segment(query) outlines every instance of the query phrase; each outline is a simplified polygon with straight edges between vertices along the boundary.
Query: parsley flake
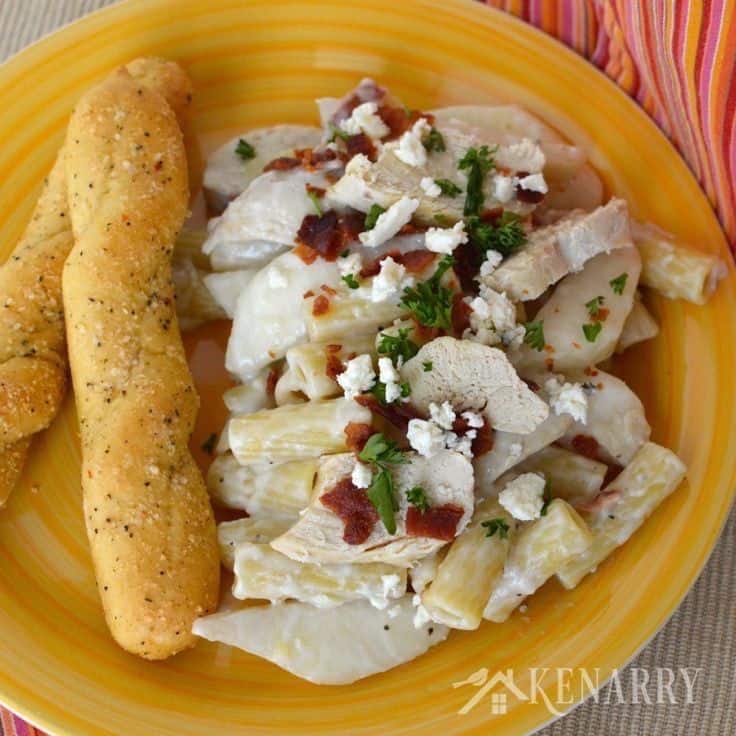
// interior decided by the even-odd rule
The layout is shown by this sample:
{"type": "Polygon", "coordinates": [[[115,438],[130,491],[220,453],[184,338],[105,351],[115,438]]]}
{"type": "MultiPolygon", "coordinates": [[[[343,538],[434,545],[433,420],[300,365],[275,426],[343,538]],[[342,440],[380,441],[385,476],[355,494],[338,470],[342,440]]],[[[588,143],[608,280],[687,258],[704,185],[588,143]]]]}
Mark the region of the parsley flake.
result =
{"type": "Polygon", "coordinates": [[[624,272],[617,277],[609,281],[611,287],[615,294],[622,295],[624,291],[627,281],[628,277],[628,273],[624,272]]]}
{"type": "Polygon", "coordinates": [[[379,355],[385,355],[389,357],[394,365],[398,364],[400,357],[404,363],[415,356],[419,350],[418,345],[411,340],[408,336],[412,329],[410,328],[400,328],[397,335],[392,335],[385,333],[380,333],[377,351],[379,355]]]}
{"type": "Polygon", "coordinates": [[[364,226],[366,231],[371,230],[375,227],[377,221],[381,214],[383,214],[386,210],[378,204],[373,204],[368,212],[365,217],[364,226]]]}
{"type": "Polygon", "coordinates": [[[398,505],[395,498],[393,480],[389,471],[385,470],[381,470],[375,475],[371,484],[366,492],[367,496],[377,511],[381,520],[389,534],[394,534],[396,531],[396,524],[395,513],[398,509],[398,505]]]}
{"type": "Polygon", "coordinates": [[[543,327],[543,320],[533,321],[524,324],[525,332],[523,340],[525,343],[535,350],[542,351],[545,345],[545,339],[543,327]]]}
{"type": "Polygon", "coordinates": [[[331,136],[327,142],[334,142],[338,138],[346,142],[351,136],[333,123],[329,123],[329,128],[331,132],[331,136]]]}
{"type": "Polygon", "coordinates": [[[481,526],[486,529],[486,537],[488,538],[493,537],[497,532],[500,539],[507,539],[509,530],[510,528],[507,522],[502,518],[495,518],[481,522],[481,526]]]}
{"type": "Polygon", "coordinates": [[[445,256],[440,261],[434,274],[426,281],[418,283],[415,287],[405,287],[401,301],[402,305],[412,312],[420,324],[429,327],[435,327],[448,330],[452,327],[452,291],[440,283],[442,277],[446,271],[452,267],[454,260],[451,256],[445,256]]]}
{"type": "Polygon", "coordinates": [[[434,179],[434,182],[440,189],[442,195],[450,197],[457,197],[463,190],[456,184],[450,180],[445,178],[434,179]]]}
{"type": "Polygon", "coordinates": [[[422,141],[424,148],[429,152],[435,151],[436,152],[444,152],[446,148],[443,136],[435,127],[432,127],[429,133],[422,141]]]}
{"type": "Polygon", "coordinates": [[[596,341],[601,331],[603,326],[601,322],[596,322],[589,324],[585,324],[582,326],[582,330],[587,341],[592,343],[596,341]]]}
{"type": "Polygon", "coordinates": [[[433,364],[432,361],[424,361],[422,364],[423,371],[426,372],[431,372],[433,368],[433,364]]]}
{"type": "Polygon", "coordinates": [[[591,317],[597,317],[604,301],[604,296],[596,296],[585,304],[586,309],[591,317]]]}
{"type": "Polygon", "coordinates": [[[380,468],[385,469],[385,465],[398,464],[405,464],[409,461],[393,441],[389,440],[381,433],[375,433],[369,438],[364,447],[358,456],[361,461],[374,464],[380,468]]]}
{"type": "Polygon", "coordinates": [[[422,512],[424,512],[429,509],[430,505],[427,499],[425,490],[420,486],[416,486],[406,491],[406,497],[409,503],[422,512]]]}
{"type": "Polygon", "coordinates": [[[465,216],[479,215],[484,201],[483,184],[485,176],[494,166],[493,154],[496,149],[492,151],[485,145],[478,148],[470,147],[458,163],[458,169],[466,171],[467,175],[467,182],[464,212],[465,216]]]}
{"type": "Polygon", "coordinates": [[[241,138],[236,145],[235,152],[244,162],[255,158],[256,154],[255,148],[248,142],[245,139],[241,138]]]}
{"type": "Polygon", "coordinates": [[[323,211],[320,202],[320,198],[317,192],[313,189],[307,188],[307,195],[311,201],[318,217],[322,217],[323,211]]]}
{"type": "Polygon", "coordinates": [[[360,285],[357,279],[354,274],[346,274],[341,277],[347,286],[351,289],[358,289],[360,285]]]}
{"type": "Polygon", "coordinates": [[[495,224],[485,222],[475,215],[467,217],[465,222],[470,241],[483,255],[490,250],[496,250],[504,256],[509,255],[526,243],[527,238],[519,216],[509,211],[505,211],[495,224]]]}

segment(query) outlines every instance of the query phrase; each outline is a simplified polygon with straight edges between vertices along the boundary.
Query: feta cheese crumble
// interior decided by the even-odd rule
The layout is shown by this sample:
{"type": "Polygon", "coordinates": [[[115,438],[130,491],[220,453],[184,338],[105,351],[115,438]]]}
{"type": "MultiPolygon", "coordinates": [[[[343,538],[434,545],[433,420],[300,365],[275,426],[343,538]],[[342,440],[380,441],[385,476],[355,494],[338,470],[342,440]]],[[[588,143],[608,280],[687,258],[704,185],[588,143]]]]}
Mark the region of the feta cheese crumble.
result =
{"type": "Polygon", "coordinates": [[[432,422],[419,419],[413,419],[409,421],[407,433],[407,440],[412,448],[421,455],[428,458],[445,448],[445,434],[441,428],[432,422]]]}
{"type": "Polygon", "coordinates": [[[419,200],[404,196],[395,203],[379,216],[373,229],[360,233],[359,238],[360,242],[367,247],[374,248],[379,246],[398,233],[400,229],[410,221],[419,204],[419,200]]]}
{"type": "Polygon", "coordinates": [[[522,521],[530,521],[539,518],[544,504],[544,491],[546,483],[544,477],[535,473],[525,473],[508,483],[498,498],[500,504],[516,519],[522,521]]]}
{"type": "Polygon", "coordinates": [[[422,137],[429,133],[431,129],[425,118],[421,118],[414,123],[410,130],[405,132],[400,138],[397,146],[394,150],[395,155],[405,164],[412,167],[416,167],[423,166],[427,160],[427,153],[422,142],[422,137]]]}
{"type": "Polygon", "coordinates": [[[412,599],[412,603],[416,608],[415,614],[413,620],[413,624],[416,629],[420,628],[427,623],[433,620],[432,619],[431,615],[421,602],[421,598],[419,595],[415,594],[412,599]]]}
{"type": "Polygon", "coordinates": [[[539,173],[537,174],[531,174],[519,179],[518,183],[523,190],[532,191],[544,194],[548,193],[548,187],[543,175],[539,173]]]}
{"type": "Polygon", "coordinates": [[[387,403],[392,403],[401,397],[400,374],[394,366],[390,358],[386,357],[381,357],[378,362],[379,364],[379,381],[385,385],[385,399],[387,403]]]}
{"type": "Polygon", "coordinates": [[[556,378],[549,378],[544,385],[548,393],[550,405],[557,415],[568,414],[576,421],[586,425],[588,402],[587,397],[581,384],[568,382],[562,383],[556,378]]]}
{"type": "Polygon", "coordinates": [[[483,278],[491,275],[492,272],[499,266],[503,259],[502,254],[497,251],[490,249],[486,253],[486,257],[480,268],[480,277],[483,278]]]}
{"type": "Polygon", "coordinates": [[[440,196],[442,191],[438,184],[437,184],[433,178],[429,177],[423,177],[420,182],[420,186],[423,191],[428,197],[432,198],[436,198],[440,196]]]}
{"type": "Polygon", "coordinates": [[[357,106],[352,112],[351,116],[342,122],[340,126],[342,130],[351,135],[356,135],[362,132],[372,138],[379,140],[389,134],[390,130],[377,113],[378,107],[375,102],[366,102],[357,106]]]}
{"type": "Polygon", "coordinates": [[[508,176],[501,174],[495,174],[492,179],[492,196],[499,202],[504,204],[510,201],[514,196],[516,187],[514,177],[508,176]]]}
{"type": "Polygon", "coordinates": [[[362,259],[359,253],[352,253],[345,257],[337,258],[337,265],[341,276],[354,275],[359,274],[363,267],[362,259]]]}
{"type": "Polygon", "coordinates": [[[459,245],[468,242],[468,237],[464,227],[464,222],[459,221],[451,228],[444,229],[432,227],[428,229],[425,235],[425,245],[427,249],[433,252],[443,254],[451,254],[459,245]]]}
{"type": "Polygon", "coordinates": [[[477,429],[483,427],[484,423],[484,419],[482,415],[478,413],[470,411],[464,411],[461,415],[462,418],[468,425],[471,428],[477,429]]]}
{"type": "Polygon", "coordinates": [[[440,405],[433,402],[429,403],[429,408],[431,420],[441,428],[447,430],[452,430],[456,415],[451,405],[447,400],[440,405]]]}
{"type": "Polygon", "coordinates": [[[516,316],[516,307],[504,293],[498,292],[481,283],[478,296],[469,301],[471,312],[469,318],[470,327],[463,333],[463,338],[491,346],[505,342],[504,336],[517,329],[516,316]]]}
{"type": "Polygon", "coordinates": [[[544,167],[546,161],[545,156],[540,146],[529,138],[525,138],[520,141],[506,146],[500,146],[495,155],[495,159],[497,166],[516,171],[523,171],[535,173],[541,171],[544,167]]]}
{"type": "Polygon", "coordinates": [[[375,303],[385,301],[405,287],[413,283],[413,277],[406,277],[406,269],[403,264],[397,263],[390,255],[381,261],[380,270],[378,274],[373,278],[372,282],[371,301],[375,303]]]}
{"type": "Polygon", "coordinates": [[[341,373],[337,376],[337,382],[343,390],[346,397],[350,399],[354,398],[361,393],[368,391],[373,385],[376,378],[370,355],[364,354],[348,361],[345,371],[341,373]]]}
{"type": "Polygon", "coordinates": [[[357,461],[352,473],[351,478],[352,483],[358,488],[364,489],[370,487],[372,480],[372,472],[369,466],[357,461]]]}

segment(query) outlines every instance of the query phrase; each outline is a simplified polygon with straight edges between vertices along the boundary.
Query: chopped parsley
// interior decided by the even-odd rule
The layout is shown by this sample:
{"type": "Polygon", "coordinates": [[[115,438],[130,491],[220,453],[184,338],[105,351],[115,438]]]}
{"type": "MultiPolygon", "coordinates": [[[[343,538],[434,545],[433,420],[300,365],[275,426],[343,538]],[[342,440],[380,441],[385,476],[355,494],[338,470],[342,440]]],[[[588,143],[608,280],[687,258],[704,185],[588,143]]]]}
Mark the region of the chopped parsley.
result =
{"type": "Polygon", "coordinates": [[[446,148],[443,136],[435,127],[432,127],[429,133],[422,141],[424,148],[429,152],[435,151],[436,152],[444,152],[446,148]]]}
{"type": "Polygon", "coordinates": [[[457,184],[446,178],[434,179],[434,183],[440,188],[442,195],[450,197],[456,197],[463,191],[457,184]]]}
{"type": "Polygon", "coordinates": [[[217,433],[211,433],[206,440],[201,444],[201,449],[209,455],[213,455],[217,441],[217,433]]]}
{"type": "Polygon", "coordinates": [[[248,142],[245,139],[241,138],[236,145],[235,152],[244,162],[255,158],[256,154],[255,148],[248,142]]]}
{"type": "Polygon", "coordinates": [[[470,242],[483,254],[490,250],[496,250],[504,256],[508,256],[524,244],[527,239],[519,215],[505,210],[496,224],[485,222],[475,215],[467,217],[465,221],[467,231],[469,235],[470,242]]]}
{"type": "Polygon", "coordinates": [[[449,217],[441,213],[436,213],[433,217],[435,223],[439,226],[444,228],[448,228],[454,226],[454,221],[449,217]]]}
{"type": "Polygon", "coordinates": [[[420,486],[416,486],[406,491],[406,497],[409,503],[422,512],[424,512],[429,509],[429,503],[427,499],[425,490],[420,486]]]}
{"type": "Polygon", "coordinates": [[[435,327],[448,330],[452,327],[452,291],[440,283],[442,277],[446,271],[452,267],[454,260],[451,256],[445,256],[440,260],[435,272],[428,280],[419,283],[414,287],[405,287],[401,303],[412,312],[420,324],[429,327],[435,327]]]}
{"type": "MultiPolygon", "coordinates": [[[[389,403],[386,397],[386,384],[380,381],[376,381],[375,385],[370,389],[370,393],[378,400],[380,404],[385,406],[389,403]]],[[[411,394],[411,385],[407,382],[400,383],[400,398],[408,398],[411,394]]]]}
{"type": "Polygon", "coordinates": [[[467,179],[466,196],[464,210],[464,216],[480,215],[484,200],[483,185],[486,174],[494,167],[493,152],[485,145],[478,148],[472,147],[468,149],[458,164],[458,169],[466,171],[467,179]]]}
{"type": "Polygon", "coordinates": [[[433,368],[433,364],[432,361],[424,361],[422,364],[423,371],[426,372],[431,372],[433,368]]]}
{"type": "Polygon", "coordinates": [[[358,289],[360,285],[355,275],[353,274],[346,274],[341,277],[347,286],[351,289],[358,289]]]}
{"type": "Polygon", "coordinates": [[[318,194],[315,190],[307,188],[307,195],[311,201],[317,214],[320,218],[323,214],[323,211],[320,202],[320,198],[318,194]]]}
{"type": "Polygon", "coordinates": [[[393,479],[387,466],[408,463],[407,459],[394,442],[390,441],[382,433],[376,433],[371,436],[358,456],[361,461],[372,464],[378,468],[378,472],[374,476],[370,486],[366,492],[369,499],[376,509],[388,533],[392,534],[396,532],[395,512],[399,509],[394,492],[393,479]]]}
{"type": "Polygon", "coordinates": [[[394,365],[398,365],[400,357],[404,363],[413,357],[417,354],[419,347],[408,336],[412,329],[410,328],[400,328],[396,336],[385,333],[380,333],[377,351],[379,355],[385,355],[389,357],[394,365]]]}
{"type": "Polygon", "coordinates": [[[411,386],[408,382],[404,382],[400,384],[401,398],[408,398],[411,394],[411,386]]]}
{"type": "Polygon", "coordinates": [[[495,518],[481,522],[481,526],[486,529],[486,537],[488,538],[493,537],[497,532],[500,539],[507,539],[509,530],[510,528],[507,522],[502,518],[495,518]]]}
{"type": "Polygon", "coordinates": [[[525,343],[535,350],[542,351],[545,346],[545,339],[543,327],[543,320],[527,322],[524,324],[525,332],[523,340],[525,343]]]}
{"type": "Polygon", "coordinates": [[[604,301],[604,296],[596,296],[585,304],[585,306],[590,316],[594,318],[597,317],[604,301]]]}
{"type": "Polygon", "coordinates": [[[546,477],[545,481],[545,485],[543,495],[543,505],[540,512],[540,516],[546,516],[548,511],[549,505],[552,500],[552,488],[550,479],[546,477]]]}
{"type": "Polygon", "coordinates": [[[627,281],[628,277],[628,273],[624,272],[617,277],[609,281],[611,287],[615,294],[622,295],[624,291],[627,281]]]}
{"type": "Polygon", "coordinates": [[[350,138],[350,135],[341,129],[333,123],[329,123],[329,128],[331,132],[331,136],[327,142],[335,142],[336,138],[340,138],[341,140],[346,141],[350,138]]]}
{"type": "Polygon", "coordinates": [[[365,219],[364,224],[366,231],[370,230],[374,228],[378,219],[386,210],[378,204],[373,204],[370,209],[366,215],[365,219]]]}
{"type": "Polygon", "coordinates": [[[603,327],[602,323],[600,321],[592,323],[583,325],[582,330],[587,341],[592,343],[596,341],[603,327]]]}
{"type": "Polygon", "coordinates": [[[349,249],[345,249],[340,253],[340,257],[343,258],[345,258],[350,255],[350,251],[349,249]]]}

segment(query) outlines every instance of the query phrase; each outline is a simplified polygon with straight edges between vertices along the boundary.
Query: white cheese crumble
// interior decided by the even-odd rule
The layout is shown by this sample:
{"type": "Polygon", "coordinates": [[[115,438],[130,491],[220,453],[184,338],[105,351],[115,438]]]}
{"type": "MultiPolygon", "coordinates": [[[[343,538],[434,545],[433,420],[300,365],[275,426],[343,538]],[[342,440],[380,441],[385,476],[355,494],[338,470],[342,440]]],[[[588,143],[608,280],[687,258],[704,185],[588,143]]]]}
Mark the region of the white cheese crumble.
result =
{"type": "Polygon", "coordinates": [[[357,106],[352,112],[350,117],[343,121],[340,125],[341,129],[350,135],[356,135],[362,132],[374,139],[380,139],[389,134],[390,130],[377,113],[378,108],[376,102],[366,102],[357,106]]]}
{"type": "Polygon", "coordinates": [[[486,252],[486,257],[480,268],[480,276],[481,278],[489,276],[499,266],[503,259],[503,255],[497,251],[490,249],[486,252]]]}
{"type": "Polygon", "coordinates": [[[367,488],[371,485],[372,479],[372,472],[370,466],[357,461],[352,472],[351,479],[352,483],[358,488],[367,488]]]}
{"type": "Polygon", "coordinates": [[[507,333],[517,329],[516,316],[516,307],[504,293],[498,292],[481,283],[478,296],[469,301],[471,312],[469,318],[470,327],[463,333],[463,338],[491,346],[506,342],[504,338],[507,333]]]}
{"type": "Polygon", "coordinates": [[[345,257],[337,258],[337,265],[341,276],[352,275],[358,274],[361,270],[363,266],[362,259],[359,253],[352,253],[345,257]]]}
{"type": "Polygon", "coordinates": [[[445,447],[445,434],[441,428],[432,422],[419,419],[413,419],[409,421],[407,433],[407,439],[411,447],[422,456],[430,458],[445,447]]]}
{"type": "Polygon", "coordinates": [[[517,325],[517,326],[503,333],[502,338],[502,342],[504,346],[511,350],[516,350],[520,349],[523,343],[526,332],[524,325],[517,325]]]}
{"type": "Polygon", "coordinates": [[[378,362],[379,364],[379,381],[385,385],[385,399],[387,403],[392,403],[401,397],[400,374],[394,366],[390,358],[386,357],[381,357],[378,362]]]}
{"type": "Polygon", "coordinates": [[[422,605],[420,596],[416,594],[412,597],[412,602],[416,609],[413,621],[414,628],[420,628],[427,623],[432,622],[432,617],[425,607],[422,605]]]}
{"type": "Polygon", "coordinates": [[[539,518],[544,504],[544,492],[546,481],[541,475],[534,473],[525,473],[508,483],[498,498],[500,504],[516,519],[522,521],[530,521],[539,518]]]}
{"type": "Polygon", "coordinates": [[[404,196],[378,217],[373,229],[359,234],[360,242],[367,247],[377,247],[396,235],[400,229],[410,221],[419,204],[419,200],[404,196]]]}
{"type": "Polygon", "coordinates": [[[346,397],[350,399],[354,398],[361,393],[368,391],[373,386],[375,379],[375,373],[373,367],[371,355],[363,354],[348,361],[345,371],[341,373],[337,376],[337,382],[343,390],[346,397]]]}
{"type": "Polygon", "coordinates": [[[390,255],[381,261],[380,270],[378,274],[373,278],[372,282],[371,301],[375,303],[385,301],[396,293],[401,289],[413,283],[413,277],[406,277],[406,270],[403,264],[397,263],[390,255]]]}
{"type": "Polygon", "coordinates": [[[516,185],[513,177],[500,174],[495,174],[492,179],[492,195],[498,202],[506,204],[514,197],[516,185]]]}
{"type": "Polygon", "coordinates": [[[472,460],[472,442],[477,435],[477,430],[469,430],[462,437],[453,432],[449,431],[445,433],[445,441],[447,449],[449,449],[459,453],[472,460]]]}
{"type": "Polygon", "coordinates": [[[518,182],[522,189],[529,191],[532,191],[544,194],[548,193],[548,187],[543,175],[539,173],[537,174],[531,174],[519,179],[518,182]]]}
{"type": "Polygon", "coordinates": [[[581,384],[568,382],[562,383],[554,377],[547,380],[545,385],[549,398],[550,405],[557,415],[566,414],[572,416],[575,421],[586,424],[588,403],[587,397],[581,384]]]}
{"type": "Polygon", "coordinates": [[[541,171],[544,167],[546,159],[541,147],[528,138],[525,138],[520,141],[506,146],[500,146],[495,155],[495,161],[498,166],[516,171],[525,171],[535,173],[541,171]]]}
{"type": "Polygon", "coordinates": [[[444,229],[432,227],[428,229],[425,235],[425,247],[432,252],[444,254],[451,254],[459,245],[468,242],[468,237],[464,227],[464,222],[459,221],[451,228],[444,229]]]}
{"type": "Polygon", "coordinates": [[[481,428],[484,424],[484,419],[482,415],[478,413],[470,411],[464,411],[461,415],[470,428],[476,429],[481,428]]]}
{"type": "Polygon", "coordinates": [[[395,155],[405,164],[412,167],[416,167],[423,166],[427,160],[427,153],[422,142],[422,138],[432,130],[425,118],[420,118],[414,124],[410,130],[405,132],[400,138],[397,146],[394,150],[395,155]]]}
{"type": "Polygon", "coordinates": [[[432,198],[436,198],[440,196],[442,192],[440,186],[436,183],[434,179],[430,177],[423,177],[420,182],[420,186],[423,191],[428,197],[432,198]]]}
{"type": "Polygon", "coordinates": [[[522,454],[523,450],[523,445],[520,443],[512,443],[509,448],[508,455],[510,459],[515,460],[519,458],[522,454]]]}
{"type": "Polygon", "coordinates": [[[405,591],[401,584],[401,579],[399,575],[394,573],[394,574],[381,575],[381,579],[383,588],[383,594],[384,598],[397,598],[403,595],[405,591]]]}
{"type": "Polygon", "coordinates": [[[456,415],[451,405],[447,400],[440,405],[433,402],[429,403],[429,408],[431,420],[441,428],[447,430],[452,430],[453,424],[456,418],[456,415]]]}

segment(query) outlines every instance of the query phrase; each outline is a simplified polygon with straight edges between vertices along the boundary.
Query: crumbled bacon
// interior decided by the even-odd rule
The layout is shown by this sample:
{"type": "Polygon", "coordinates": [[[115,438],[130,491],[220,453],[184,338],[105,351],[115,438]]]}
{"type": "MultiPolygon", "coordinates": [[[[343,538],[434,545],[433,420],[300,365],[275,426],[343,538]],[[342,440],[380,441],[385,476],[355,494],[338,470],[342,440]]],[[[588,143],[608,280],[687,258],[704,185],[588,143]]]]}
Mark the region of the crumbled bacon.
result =
{"type": "Polygon", "coordinates": [[[436,255],[430,251],[421,249],[406,252],[393,259],[403,265],[408,273],[418,274],[424,271],[434,262],[436,255]]]}
{"type": "Polygon", "coordinates": [[[587,435],[579,434],[572,439],[571,444],[574,450],[579,454],[590,459],[598,460],[599,443],[592,437],[587,435]]]}
{"type": "MultiPolygon", "coordinates": [[[[317,251],[299,242],[294,248],[293,253],[303,261],[306,265],[310,265],[315,261],[319,255],[317,251]]],[[[308,293],[309,297],[314,294],[310,291],[311,292],[305,292],[305,297],[308,293]]]]}
{"type": "MultiPolygon", "coordinates": [[[[526,203],[536,204],[540,202],[544,199],[545,195],[544,193],[531,190],[525,189],[519,184],[516,185],[516,196],[519,201],[526,203]]],[[[522,170],[517,173],[518,178],[522,179],[530,173],[522,170]]]]}
{"type": "Polygon", "coordinates": [[[323,295],[318,295],[314,300],[312,306],[312,314],[315,316],[320,316],[324,314],[328,311],[330,306],[330,302],[328,298],[323,295]]]}
{"type": "Polygon", "coordinates": [[[348,157],[351,158],[356,155],[361,154],[365,155],[369,160],[374,161],[377,159],[377,149],[370,137],[363,133],[350,136],[346,139],[345,144],[348,157]]]}
{"type": "Polygon", "coordinates": [[[325,346],[325,349],[327,353],[338,353],[342,349],[342,345],[338,344],[329,344],[325,346]]]}
{"type": "Polygon", "coordinates": [[[359,404],[371,410],[371,412],[380,416],[405,433],[408,428],[408,424],[411,419],[422,418],[426,418],[409,403],[404,402],[389,404],[382,404],[376,397],[371,394],[364,394],[359,396],[355,399],[359,404]]]}
{"type": "Polygon", "coordinates": [[[475,279],[479,273],[482,259],[478,249],[469,242],[458,245],[453,254],[454,258],[453,269],[460,282],[462,289],[467,292],[473,292],[477,290],[477,285],[475,279]]]}
{"type": "Polygon", "coordinates": [[[299,161],[301,166],[308,171],[313,171],[322,168],[323,165],[332,161],[338,158],[338,153],[330,148],[312,149],[314,148],[304,148],[294,150],[294,155],[299,161]]]}
{"type": "Polygon", "coordinates": [[[349,422],[345,428],[344,433],[346,437],[346,445],[349,450],[357,454],[362,451],[369,438],[374,434],[374,430],[369,424],[349,422]]]}
{"type": "Polygon", "coordinates": [[[339,375],[344,371],[344,367],[343,363],[335,353],[327,352],[326,359],[325,373],[327,377],[335,381],[339,375]]]}
{"type": "Polygon", "coordinates": [[[409,536],[426,537],[447,541],[454,539],[458,524],[464,513],[463,508],[455,504],[446,504],[441,506],[431,507],[423,512],[411,505],[407,510],[406,521],[406,531],[409,536]]]}
{"type": "Polygon", "coordinates": [[[352,545],[361,544],[367,540],[374,528],[378,520],[378,513],[365,492],[354,485],[350,478],[343,478],[331,490],[320,496],[320,502],[338,516],[344,522],[343,540],[347,543],[352,545]]]}
{"type": "Polygon", "coordinates": [[[389,129],[390,133],[384,138],[387,140],[392,140],[399,137],[413,126],[415,122],[421,118],[425,118],[431,126],[435,120],[433,115],[416,110],[407,111],[405,107],[399,107],[387,104],[382,104],[378,109],[377,113],[389,129]]]}
{"type": "Polygon", "coordinates": [[[439,336],[440,336],[440,332],[439,328],[426,326],[422,324],[414,317],[412,317],[413,327],[413,332],[418,342],[425,343],[429,342],[439,336]]]}
{"type": "Polygon", "coordinates": [[[267,376],[266,383],[266,394],[270,397],[274,397],[276,385],[280,377],[280,370],[274,366],[269,372],[267,376]]]}
{"type": "Polygon", "coordinates": [[[354,109],[364,102],[378,102],[382,100],[386,97],[386,90],[376,84],[371,80],[365,80],[347,97],[333,114],[331,118],[331,122],[338,123],[350,117],[354,109]]]}
{"type": "MultiPolygon", "coordinates": [[[[471,446],[471,450],[474,457],[478,457],[491,451],[494,445],[494,431],[484,416],[483,425],[479,428],[474,428],[476,432],[476,436],[472,441],[471,446]]],[[[468,422],[461,415],[457,415],[453,423],[453,431],[460,436],[465,435],[470,429],[468,422]]]]}
{"type": "Polygon", "coordinates": [[[306,186],[306,191],[311,194],[315,194],[318,197],[322,197],[326,194],[326,189],[307,183],[306,186]]]}
{"type": "Polygon", "coordinates": [[[301,159],[294,157],[289,157],[285,156],[274,159],[264,166],[263,172],[276,171],[285,171],[301,166],[301,159]]]}
{"type": "Polygon", "coordinates": [[[617,478],[619,474],[623,471],[623,466],[616,463],[607,464],[607,470],[603,482],[603,487],[607,486],[617,478]]]}
{"type": "Polygon", "coordinates": [[[456,293],[453,298],[452,317],[452,324],[453,332],[457,335],[461,337],[465,329],[469,328],[470,324],[470,316],[472,312],[471,308],[465,301],[462,293],[456,293]]]}
{"type": "Polygon", "coordinates": [[[360,213],[350,212],[338,215],[335,210],[328,210],[321,215],[311,214],[304,217],[297,233],[297,246],[294,252],[306,263],[312,263],[318,255],[329,261],[335,261],[348,243],[356,238],[358,233],[362,231],[364,216],[360,213]],[[356,222],[360,217],[360,223],[356,222]]]}

